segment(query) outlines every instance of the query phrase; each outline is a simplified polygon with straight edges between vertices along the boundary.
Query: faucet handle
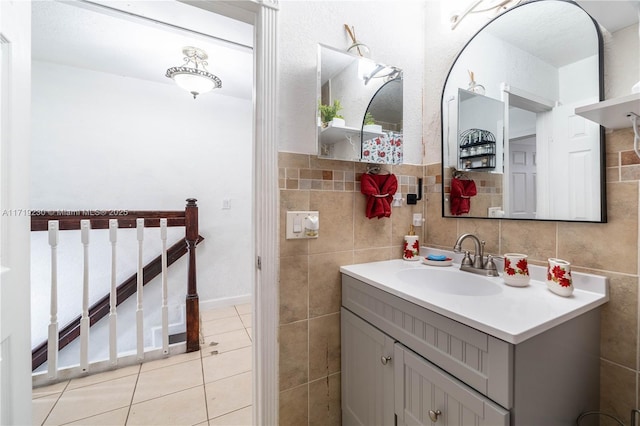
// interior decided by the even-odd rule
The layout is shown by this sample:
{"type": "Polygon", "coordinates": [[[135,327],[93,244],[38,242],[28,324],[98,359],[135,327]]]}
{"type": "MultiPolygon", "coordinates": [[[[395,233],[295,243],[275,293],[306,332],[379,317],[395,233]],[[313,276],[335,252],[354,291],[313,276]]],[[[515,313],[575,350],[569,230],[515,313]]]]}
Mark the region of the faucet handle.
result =
{"type": "Polygon", "coordinates": [[[487,275],[490,276],[499,276],[499,274],[497,270],[497,267],[494,261],[494,256],[492,255],[487,255],[487,260],[484,269],[487,270],[487,275]]]}
{"type": "Polygon", "coordinates": [[[461,266],[472,266],[473,264],[473,262],[470,257],[470,252],[467,250],[464,251],[464,256],[461,262],[461,266]]]}

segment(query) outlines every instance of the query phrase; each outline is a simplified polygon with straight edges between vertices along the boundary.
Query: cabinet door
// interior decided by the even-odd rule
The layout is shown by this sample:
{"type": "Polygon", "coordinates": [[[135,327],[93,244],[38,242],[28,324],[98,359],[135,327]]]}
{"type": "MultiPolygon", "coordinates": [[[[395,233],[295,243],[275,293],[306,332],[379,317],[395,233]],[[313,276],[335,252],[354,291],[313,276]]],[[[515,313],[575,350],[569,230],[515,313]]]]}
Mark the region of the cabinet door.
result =
{"type": "Polygon", "coordinates": [[[507,426],[509,422],[509,413],[504,409],[440,369],[425,359],[399,344],[395,344],[394,353],[395,385],[395,410],[398,425],[427,425],[440,424],[450,426],[484,425],[489,426],[507,426]]]}
{"type": "Polygon", "coordinates": [[[378,425],[391,426],[395,425],[394,406],[394,378],[393,361],[394,341],[388,336],[342,307],[341,313],[342,369],[341,375],[342,387],[342,410],[343,426],[354,425],[371,426],[378,425]]]}

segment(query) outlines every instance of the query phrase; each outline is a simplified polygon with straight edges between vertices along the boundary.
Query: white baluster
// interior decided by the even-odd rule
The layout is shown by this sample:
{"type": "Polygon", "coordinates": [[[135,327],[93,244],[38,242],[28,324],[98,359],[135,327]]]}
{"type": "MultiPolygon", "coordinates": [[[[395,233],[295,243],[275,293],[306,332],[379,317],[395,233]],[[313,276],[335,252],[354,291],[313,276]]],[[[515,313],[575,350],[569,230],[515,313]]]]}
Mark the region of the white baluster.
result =
{"type": "Polygon", "coordinates": [[[117,365],[117,313],[116,309],[117,301],[117,283],[116,270],[117,253],[116,249],[118,225],[118,219],[109,219],[109,238],[111,245],[111,278],[110,301],[109,326],[110,360],[110,364],[113,366],[117,365]]]}
{"type": "Polygon", "coordinates": [[[48,376],[51,380],[57,378],[58,345],[57,292],[57,281],[58,277],[57,268],[57,248],[59,241],[59,221],[48,221],[48,237],[51,248],[51,285],[50,308],[50,323],[48,329],[48,343],[47,350],[48,376]]]}
{"type": "Polygon", "coordinates": [[[137,360],[144,360],[144,341],[143,318],[143,251],[144,229],[144,219],[139,217],[136,221],[138,248],[138,261],[137,284],[137,308],[136,312],[137,328],[137,360]]]}
{"type": "Polygon", "coordinates": [[[160,235],[162,243],[161,259],[162,261],[162,334],[163,354],[169,354],[169,341],[168,318],[168,296],[167,273],[167,249],[166,245],[167,239],[167,219],[165,218],[160,219],[160,235]]]}
{"type": "Polygon", "coordinates": [[[88,355],[89,333],[90,324],[89,313],[89,232],[91,228],[90,221],[86,219],[81,221],[81,241],[83,245],[83,282],[82,305],[82,313],[80,325],[80,336],[81,340],[80,357],[80,366],[82,372],[88,372],[88,355]]]}

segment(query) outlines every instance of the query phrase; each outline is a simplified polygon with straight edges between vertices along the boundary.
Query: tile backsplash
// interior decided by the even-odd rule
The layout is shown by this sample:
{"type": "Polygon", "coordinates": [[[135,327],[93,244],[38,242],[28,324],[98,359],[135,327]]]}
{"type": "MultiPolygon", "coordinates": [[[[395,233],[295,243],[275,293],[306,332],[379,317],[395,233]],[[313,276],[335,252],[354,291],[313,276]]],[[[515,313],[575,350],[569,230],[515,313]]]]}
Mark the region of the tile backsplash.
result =
{"type": "MultiPolygon", "coordinates": [[[[638,405],[640,374],[638,346],[638,228],[640,161],[633,151],[633,134],[630,128],[606,134],[607,193],[608,224],[588,223],[442,218],[441,164],[387,166],[387,170],[397,175],[401,194],[415,193],[417,178],[423,177],[423,198],[417,205],[394,208],[389,219],[367,219],[365,215],[365,196],[360,193],[359,178],[366,170],[365,164],[319,159],[311,155],[279,153],[280,217],[280,424],[285,425],[340,425],[340,265],[400,258],[402,242],[414,213],[422,213],[426,218],[425,225],[416,229],[422,244],[450,250],[458,235],[471,231],[486,241],[486,252],[498,254],[508,251],[528,253],[531,264],[544,265],[548,257],[568,259],[576,269],[609,277],[610,302],[604,306],[601,319],[601,407],[592,407],[628,420],[630,410],[638,405]],[[286,240],[284,235],[286,210],[316,210],[320,211],[321,235],[317,240],[286,240]]],[[[487,182],[487,195],[499,191],[497,184],[487,182]]]]}

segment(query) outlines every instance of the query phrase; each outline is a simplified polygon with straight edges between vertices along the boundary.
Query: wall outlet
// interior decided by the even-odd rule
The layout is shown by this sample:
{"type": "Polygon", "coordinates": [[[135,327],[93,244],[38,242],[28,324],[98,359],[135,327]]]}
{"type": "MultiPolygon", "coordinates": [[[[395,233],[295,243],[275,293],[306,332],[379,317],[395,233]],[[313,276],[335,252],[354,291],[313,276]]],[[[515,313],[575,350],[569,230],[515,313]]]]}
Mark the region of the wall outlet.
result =
{"type": "Polygon", "coordinates": [[[286,220],[286,239],[299,239],[318,238],[319,224],[319,211],[287,211],[286,220]]]}
{"type": "Polygon", "coordinates": [[[502,207],[489,207],[488,210],[488,217],[502,217],[502,207]]]}

